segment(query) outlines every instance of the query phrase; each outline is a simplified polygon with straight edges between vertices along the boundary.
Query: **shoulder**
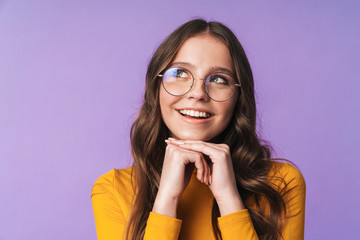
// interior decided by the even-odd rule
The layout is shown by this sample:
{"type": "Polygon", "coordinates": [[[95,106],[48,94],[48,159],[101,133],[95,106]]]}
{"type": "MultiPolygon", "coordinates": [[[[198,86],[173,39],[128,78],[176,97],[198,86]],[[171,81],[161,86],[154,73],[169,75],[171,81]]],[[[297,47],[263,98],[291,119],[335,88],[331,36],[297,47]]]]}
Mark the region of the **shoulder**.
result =
{"type": "Polygon", "coordinates": [[[94,195],[98,193],[103,193],[105,192],[115,194],[113,195],[121,194],[121,192],[127,192],[132,188],[131,186],[132,179],[132,167],[128,167],[130,168],[120,169],[113,169],[99,177],[95,182],[93,186],[91,195],[93,196],[94,195]]]}
{"type": "MultiPolygon", "coordinates": [[[[286,215],[290,217],[297,217],[298,220],[293,223],[293,228],[296,228],[294,224],[298,224],[303,225],[305,209],[306,188],[306,184],[303,176],[299,170],[296,167],[289,163],[279,162],[273,162],[272,170],[270,172],[269,180],[274,188],[280,193],[286,205],[286,215]]],[[[301,226],[298,228],[301,229],[301,226]]]]}
{"type": "Polygon", "coordinates": [[[299,169],[292,165],[292,164],[285,162],[279,162],[275,161],[272,163],[272,167],[269,173],[270,181],[274,183],[279,187],[282,188],[285,186],[292,188],[294,187],[298,188],[299,191],[305,191],[306,187],[305,179],[299,169]]]}

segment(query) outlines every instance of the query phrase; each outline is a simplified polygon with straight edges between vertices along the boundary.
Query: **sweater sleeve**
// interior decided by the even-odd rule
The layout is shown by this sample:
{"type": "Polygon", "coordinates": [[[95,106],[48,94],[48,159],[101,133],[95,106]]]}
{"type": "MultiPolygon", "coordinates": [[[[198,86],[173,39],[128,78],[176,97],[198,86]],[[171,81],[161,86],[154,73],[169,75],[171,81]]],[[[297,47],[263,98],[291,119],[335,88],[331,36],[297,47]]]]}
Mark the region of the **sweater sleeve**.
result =
{"type": "MultiPolygon", "coordinates": [[[[115,184],[115,170],[112,170],[105,174],[98,179],[93,186],[91,196],[98,240],[117,240],[122,239],[126,230],[128,220],[121,207],[127,205],[125,199],[130,200],[129,196],[124,195],[130,192],[125,189],[121,191],[117,188],[121,187],[115,184]]],[[[178,239],[182,222],[181,220],[150,212],[145,231],[144,239],[149,240],[172,240],[178,239]]],[[[130,188],[130,182],[121,184],[124,189],[126,185],[130,188]]]]}
{"type": "Polygon", "coordinates": [[[304,240],[305,210],[306,184],[301,173],[294,167],[289,164],[285,164],[287,165],[282,169],[286,169],[284,176],[285,181],[288,183],[287,189],[289,190],[285,200],[287,209],[287,215],[286,224],[283,232],[283,236],[285,240],[304,240]]]}
{"type": "Polygon", "coordinates": [[[145,232],[144,240],[177,240],[179,237],[179,235],[181,228],[182,221],[178,219],[159,214],[152,212],[150,212],[145,232]]]}
{"type": "MultiPolygon", "coordinates": [[[[287,184],[288,194],[285,195],[285,200],[287,211],[287,215],[284,229],[282,233],[284,240],[304,240],[305,206],[305,199],[306,187],[304,179],[301,173],[294,167],[287,163],[283,165],[280,173],[287,184]]],[[[218,223],[224,240],[233,239],[257,240],[258,238],[247,208],[240,211],[218,218],[218,223]]]]}
{"type": "Polygon", "coordinates": [[[252,223],[249,213],[247,209],[245,209],[240,211],[220,217],[218,219],[219,228],[220,228],[223,240],[233,240],[237,239],[248,240],[258,240],[258,237],[252,223]]]}
{"type": "Polygon", "coordinates": [[[95,183],[92,188],[91,197],[93,208],[94,213],[97,236],[99,240],[111,240],[120,239],[123,235],[126,228],[126,219],[121,209],[118,201],[115,196],[114,191],[114,176],[115,178],[114,169],[99,178],[95,183]]]}

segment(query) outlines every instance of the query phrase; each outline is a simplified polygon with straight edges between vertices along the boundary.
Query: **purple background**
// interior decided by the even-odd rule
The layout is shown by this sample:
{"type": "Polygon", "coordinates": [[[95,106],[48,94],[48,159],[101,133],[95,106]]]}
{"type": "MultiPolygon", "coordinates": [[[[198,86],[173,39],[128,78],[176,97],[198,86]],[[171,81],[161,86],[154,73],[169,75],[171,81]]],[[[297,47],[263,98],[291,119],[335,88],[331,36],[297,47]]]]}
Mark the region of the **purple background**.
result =
{"type": "Polygon", "coordinates": [[[223,22],[234,31],[245,48],[254,71],[259,115],[259,130],[262,136],[273,144],[277,156],[289,159],[299,166],[307,182],[306,221],[306,239],[356,239],[359,235],[360,158],[359,133],[360,111],[359,107],[360,5],[358,1],[296,1],[172,1],[159,0],[153,1],[66,1],[34,1],[2,0],[0,6],[0,239],[96,239],[90,193],[94,181],[112,168],[122,168],[131,165],[129,146],[129,128],[140,106],[147,64],[156,47],[169,33],[182,23],[198,16],[223,22]]]}

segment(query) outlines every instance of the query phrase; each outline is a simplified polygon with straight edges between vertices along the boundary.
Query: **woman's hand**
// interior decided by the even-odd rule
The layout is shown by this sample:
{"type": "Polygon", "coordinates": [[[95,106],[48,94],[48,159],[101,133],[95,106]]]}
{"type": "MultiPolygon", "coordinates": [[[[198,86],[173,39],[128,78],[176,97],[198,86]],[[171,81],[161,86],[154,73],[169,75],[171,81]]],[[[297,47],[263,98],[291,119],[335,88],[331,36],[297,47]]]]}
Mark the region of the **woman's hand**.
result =
{"type": "MultiPolygon", "coordinates": [[[[210,177],[210,183],[209,187],[213,194],[216,200],[220,210],[221,216],[225,215],[244,209],[244,206],[237,189],[233,168],[229,146],[225,144],[217,144],[200,141],[188,140],[181,140],[169,139],[169,146],[176,145],[179,149],[186,150],[193,153],[205,154],[209,157],[212,163],[212,169],[210,177]]],[[[193,155],[188,155],[190,159],[193,155]]],[[[207,176],[207,170],[204,175],[207,176]]],[[[202,171],[199,175],[203,175],[202,171]]],[[[202,165],[203,161],[201,161],[202,165]]]]}
{"type": "Polygon", "coordinates": [[[173,144],[171,141],[167,141],[168,143],[165,154],[162,170],[159,188],[153,207],[153,212],[176,218],[176,211],[178,203],[184,191],[190,180],[194,167],[197,167],[197,179],[205,184],[209,184],[210,168],[208,164],[207,164],[203,154],[200,152],[189,150],[180,147],[182,143],[173,144]]]}

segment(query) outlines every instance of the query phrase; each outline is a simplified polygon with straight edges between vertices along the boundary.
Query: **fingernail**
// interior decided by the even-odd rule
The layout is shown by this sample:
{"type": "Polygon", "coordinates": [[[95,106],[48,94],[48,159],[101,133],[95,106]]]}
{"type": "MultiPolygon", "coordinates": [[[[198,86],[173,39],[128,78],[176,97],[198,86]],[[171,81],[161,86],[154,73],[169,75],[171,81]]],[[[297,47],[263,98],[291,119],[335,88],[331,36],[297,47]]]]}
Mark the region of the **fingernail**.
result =
{"type": "Polygon", "coordinates": [[[172,140],[177,140],[174,138],[170,137],[167,139],[172,140]]]}
{"type": "Polygon", "coordinates": [[[170,141],[166,139],[165,142],[167,143],[171,142],[170,141]]]}

